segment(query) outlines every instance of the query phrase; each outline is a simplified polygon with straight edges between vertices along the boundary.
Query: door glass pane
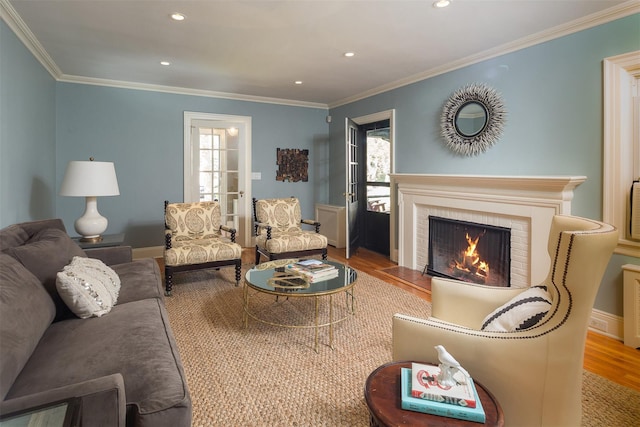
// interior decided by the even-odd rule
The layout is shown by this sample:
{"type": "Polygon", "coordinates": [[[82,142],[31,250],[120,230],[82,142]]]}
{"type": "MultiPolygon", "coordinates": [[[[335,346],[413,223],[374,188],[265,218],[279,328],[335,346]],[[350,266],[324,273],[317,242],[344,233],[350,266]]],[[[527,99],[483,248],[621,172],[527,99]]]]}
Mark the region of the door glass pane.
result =
{"type": "Polygon", "coordinates": [[[199,184],[200,200],[205,201],[217,200],[220,204],[222,218],[220,223],[237,229],[239,224],[238,204],[239,192],[239,132],[237,128],[221,128],[199,127],[199,184]]]}
{"type": "Polygon", "coordinates": [[[359,166],[358,162],[357,137],[357,129],[351,127],[350,132],[350,172],[349,182],[350,188],[350,203],[355,203],[359,200],[358,189],[359,166]]]}
{"type": "Polygon", "coordinates": [[[367,131],[366,154],[367,160],[366,164],[367,172],[367,209],[370,211],[390,213],[390,173],[391,169],[390,134],[389,127],[385,128],[372,130],[367,131]]]}
{"type": "Polygon", "coordinates": [[[390,213],[390,187],[386,186],[367,185],[367,209],[370,211],[390,213]]]}

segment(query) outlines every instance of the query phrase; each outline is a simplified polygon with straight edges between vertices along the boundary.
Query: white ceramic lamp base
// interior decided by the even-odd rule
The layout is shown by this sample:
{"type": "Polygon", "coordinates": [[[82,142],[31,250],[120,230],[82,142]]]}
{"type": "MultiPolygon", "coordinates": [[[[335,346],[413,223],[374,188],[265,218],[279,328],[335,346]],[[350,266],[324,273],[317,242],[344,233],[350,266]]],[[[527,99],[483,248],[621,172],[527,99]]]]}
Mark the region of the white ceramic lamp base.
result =
{"type": "Polygon", "coordinates": [[[86,206],[84,214],[74,222],[76,232],[82,236],[81,241],[97,241],[101,240],[101,235],[107,228],[108,224],[108,220],[99,213],[97,209],[97,197],[88,196],[86,199],[86,206]]]}

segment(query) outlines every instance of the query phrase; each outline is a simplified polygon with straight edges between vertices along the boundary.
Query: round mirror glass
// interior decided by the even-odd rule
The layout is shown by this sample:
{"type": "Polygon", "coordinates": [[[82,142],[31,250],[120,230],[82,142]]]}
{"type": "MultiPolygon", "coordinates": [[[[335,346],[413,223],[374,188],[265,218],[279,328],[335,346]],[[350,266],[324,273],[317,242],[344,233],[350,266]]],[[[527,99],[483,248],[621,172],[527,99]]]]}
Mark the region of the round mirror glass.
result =
{"type": "Polygon", "coordinates": [[[483,104],[475,101],[471,101],[462,105],[457,112],[454,121],[456,131],[461,135],[465,137],[472,137],[478,135],[485,127],[487,123],[487,111],[483,104]]]}

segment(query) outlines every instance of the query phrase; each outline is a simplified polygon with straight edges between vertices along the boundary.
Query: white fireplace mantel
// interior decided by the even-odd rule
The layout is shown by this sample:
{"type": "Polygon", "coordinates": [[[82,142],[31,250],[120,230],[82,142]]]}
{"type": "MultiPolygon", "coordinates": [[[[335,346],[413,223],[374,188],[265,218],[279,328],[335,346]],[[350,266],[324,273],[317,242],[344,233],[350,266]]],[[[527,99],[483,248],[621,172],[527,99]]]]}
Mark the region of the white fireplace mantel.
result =
{"type": "Polygon", "coordinates": [[[586,176],[495,176],[473,175],[417,174],[391,174],[391,204],[398,207],[397,214],[392,209],[391,224],[398,224],[396,238],[395,227],[391,226],[391,242],[397,242],[397,260],[400,266],[422,271],[428,260],[428,216],[433,215],[512,228],[512,286],[522,287],[543,281],[548,273],[549,261],[547,249],[548,234],[552,217],[556,214],[571,214],[571,204],[574,189],[586,180],[586,176]]]}

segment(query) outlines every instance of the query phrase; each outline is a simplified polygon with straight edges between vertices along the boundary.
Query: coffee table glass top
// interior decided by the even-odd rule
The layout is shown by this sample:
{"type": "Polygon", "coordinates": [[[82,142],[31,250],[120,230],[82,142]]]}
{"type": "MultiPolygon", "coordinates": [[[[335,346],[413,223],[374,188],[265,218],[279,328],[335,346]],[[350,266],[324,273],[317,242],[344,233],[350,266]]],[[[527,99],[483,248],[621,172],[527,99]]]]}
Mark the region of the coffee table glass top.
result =
{"type": "Polygon", "coordinates": [[[333,278],[310,283],[308,287],[284,287],[273,287],[273,278],[278,276],[285,272],[284,266],[297,260],[279,260],[260,264],[251,269],[246,272],[245,279],[248,285],[263,292],[287,295],[317,295],[333,293],[345,290],[353,285],[357,278],[357,272],[352,268],[337,262],[329,261],[322,261],[336,267],[338,271],[338,276],[333,278]]]}

